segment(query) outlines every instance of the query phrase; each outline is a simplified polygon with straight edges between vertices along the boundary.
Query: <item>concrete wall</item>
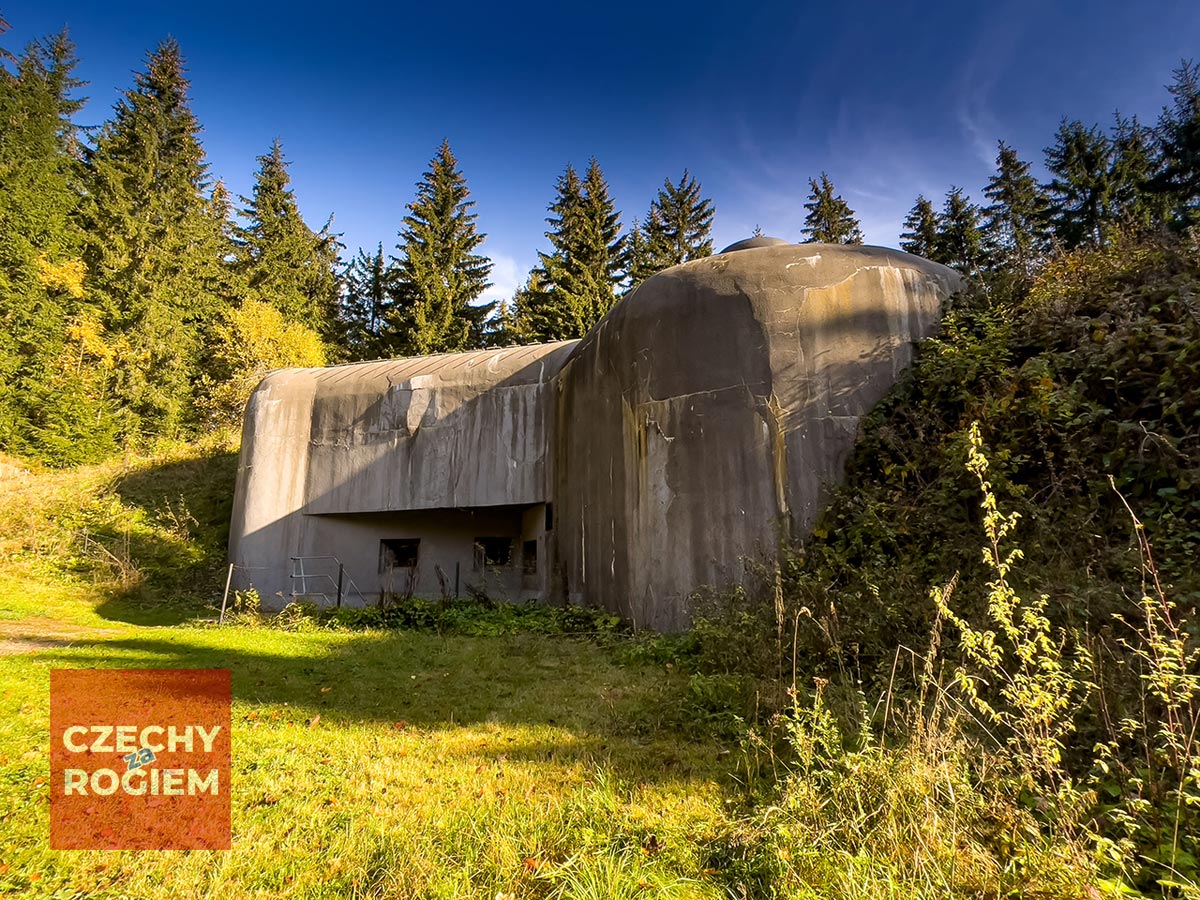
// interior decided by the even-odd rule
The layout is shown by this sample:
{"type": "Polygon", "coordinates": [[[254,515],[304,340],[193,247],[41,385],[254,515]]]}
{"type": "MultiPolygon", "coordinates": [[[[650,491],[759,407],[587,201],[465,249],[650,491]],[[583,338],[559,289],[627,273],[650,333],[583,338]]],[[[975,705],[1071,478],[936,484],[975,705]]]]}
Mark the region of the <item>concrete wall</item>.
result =
{"type": "Polygon", "coordinates": [[[600,604],[646,627],[673,631],[689,624],[688,594],[700,585],[729,586],[742,580],[746,561],[773,562],[782,538],[803,536],[810,529],[856,438],[860,418],[884,395],[911,359],[913,341],[932,332],[943,300],[959,285],[952,270],[903,253],[879,248],[784,244],[727,253],[672,268],[648,280],[583,339],[559,375],[559,434],[555,453],[556,553],[571,601],[600,604]]]}
{"type": "Polygon", "coordinates": [[[312,369],[283,370],[267,377],[252,395],[246,411],[230,541],[230,559],[235,565],[235,588],[253,585],[274,605],[291,591],[291,556],[353,554],[352,577],[368,579],[376,567],[377,539],[369,562],[340,540],[340,528],[315,523],[319,516],[337,516],[344,527],[350,515],[409,510],[442,510],[529,507],[547,502],[552,464],[552,379],[576,342],[562,343],[312,369]]]}
{"type": "Polygon", "coordinates": [[[344,604],[376,603],[381,592],[432,597],[441,596],[443,582],[438,576],[439,568],[448,593],[466,595],[473,586],[494,598],[512,602],[544,596],[546,570],[542,526],[544,506],[531,507],[507,506],[473,509],[430,510],[339,515],[301,515],[295,555],[306,557],[303,570],[310,576],[302,589],[300,579],[293,579],[290,587],[313,596],[322,592],[333,602],[338,564],[326,557],[338,557],[350,579],[344,583],[344,604]],[[386,539],[418,539],[420,543],[416,568],[381,569],[381,542],[386,539]],[[507,537],[513,541],[510,563],[505,566],[481,565],[475,539],[507,537]],[[536,541],[540,550],[536,574],[525,574],[522,552],[525,541],[536,541]]]}

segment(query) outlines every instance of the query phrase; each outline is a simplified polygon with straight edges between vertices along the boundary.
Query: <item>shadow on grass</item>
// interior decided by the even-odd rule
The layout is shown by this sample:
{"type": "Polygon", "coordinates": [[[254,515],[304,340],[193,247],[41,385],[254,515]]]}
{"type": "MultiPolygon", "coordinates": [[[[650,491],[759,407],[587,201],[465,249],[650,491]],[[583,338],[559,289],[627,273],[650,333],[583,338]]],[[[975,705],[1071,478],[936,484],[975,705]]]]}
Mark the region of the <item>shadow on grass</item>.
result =
{"type": "Polygon", "coordinates": [[[411,632],[355,634],[272,631],[268,629],[172,629],[160,635],[110,639],[43,651],[37,657],[55,667],[154,668],[230,668],[235,703],[273,707],[273,724],[305,727],[317,715],[323,727],[338,725],[437,730],[486,725],[518,725],[533,730],[502,750],[509,759],[590,765],[602,759],[635,781],[720,776],[728,767],[722,745],[684,733],[678,713],[687,679],[646,666],[621,667],[599,647],[567,638],[525,634],[503,637],[447,637],[411,632]]]}
{"type": "Polygon", "coordinates": [[[219,603],[222,591],[238,453],[225,449],[208,455],[134,469],[117,477],[108,492],[121,502],[118,509],[103,504],[87,514],[89,537],[98,547],[94,553],[99,564],[109,567],[126,585],[112,589],[95,610],[103,618],[138,625],[177,625],[195,618],[208,605],[219,603]]]}

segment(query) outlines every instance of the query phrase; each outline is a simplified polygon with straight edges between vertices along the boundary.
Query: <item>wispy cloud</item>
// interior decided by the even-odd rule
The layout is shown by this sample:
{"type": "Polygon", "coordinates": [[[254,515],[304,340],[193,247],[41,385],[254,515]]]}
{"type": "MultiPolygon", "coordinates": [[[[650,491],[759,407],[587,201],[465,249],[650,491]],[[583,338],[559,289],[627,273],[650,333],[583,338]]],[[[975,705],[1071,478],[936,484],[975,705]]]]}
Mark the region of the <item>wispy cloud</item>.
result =
{"type": "Polygon", "coordinates": [[[990,110],[988,97],[995,84],[995,78],[974,78],[969,73],[964,83],[957,110],[957,117],[965,138],[978,160],[989,167],[993,165],[997,151],[996,144],[1002,127],[990,110]]]}
{"type": "Polygon", "coordinates": [[[488,252],[485,241],[483,251],[491,259],[493,266],[490,275],[491,286],[482,296],[482,300],[487,301],[510,300],[514,293],[524,280],[528,269],[521,266],[515,258],[501,252],[488,252]]]}
{"type": "Polygon", "coordinates": [[[1014,15],[1012,9],[992,9],[983,21],[965,57],[965,62],[956,79],[955,112],[965,140],[978,160],[990,170],[994,165],[997,152],[997,141],[1003,137],[1005,126],[994,113],[992,97],[1015,58],[1024,25],[1022,16],[1014,15]]]}

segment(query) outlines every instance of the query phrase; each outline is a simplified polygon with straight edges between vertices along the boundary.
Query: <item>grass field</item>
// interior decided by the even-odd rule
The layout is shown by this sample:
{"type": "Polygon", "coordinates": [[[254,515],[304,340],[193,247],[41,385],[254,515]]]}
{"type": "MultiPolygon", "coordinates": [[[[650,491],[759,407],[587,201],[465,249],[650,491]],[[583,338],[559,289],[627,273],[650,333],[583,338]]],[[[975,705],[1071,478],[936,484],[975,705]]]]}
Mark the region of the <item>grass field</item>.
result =
{"type": "Polygon", "coordinates": [[[674,687],[660,669],[619,667],[593,646],[561,638],[525,635],[496,638],[440,637],[436,635],[301,633],[256,629],[126,626],[98,636],[0,659],[3,711],[0,739],[3,866],[0,890],[34,888],[34,894],[94,896],[109,891],[140,896],[393,896],[478,897],[543,895],[555,876],[600,879],[590,896],[617,896],[640,883],[675,887],[678,896],[711,896],[700,847],[721,825],[729,759],[725,749],[710,741],[685,740],[658,721],[674,687]],[[234,691],[233,851],[228,853],[56,853],[48,850],[48,681],[52,667],[229,667],[234,691]],[[642,847],[663,847],[651,857],[642,847]]]}
{"type": "MultiPolygon", "coordinates": [[[[1038,807],[995,771],[1004,747],[983,747],[959,728],[953,705],[916,721],[911,740],[888,743],[867,714],[856,731],[838,723],[816,686],[779,715],[741,723],[767,694],[744,694],[748,680],[739,673],[705,673],[680,645],[605,632],[600,640],[553,632],[553,611],[453,607],[445,628],[365,630],[298,615],[269,622],[241,613],[223,627],[215,624],[234,467],[234,453],[220,443],[162,448],[155,455],[62,472],[29,470],[0,458],[0,895],[77,898],[332,897],[611,900],[651,898],[830,898],[1115,897],[1127,888],[1102,878],[1086,834],[1049,827],[1038,807]],[[57,852],[49,850],[49,681],[52,668],[230,668],[233,691],[232,851],[57,852]]],[[[856,710],[853,687],[839,707],[856,710]]]]}
{"type": "MultiPolygon", "coordinates": [[[[153,503],[153,486],[133,501],[119,490],[131,481],[154,484],[161,460],[144,471],[136,461],[68,473],[6,474],[2,519],[6,525],[0,594],[0,891],[42,896],[233,897],[519,897],[726,896],[724,876],[707,858],[729,822],[726,810],[737,795],[735,754],[713,738],[678,731],[673,707],[687,681],[662,666],[619,664],[611,653],[581,639],[525,634],[488,638],[400,632],[285,631],[263,626],[217,627],[203,622],[160,624],[194,616],[198,595],[165,604],[145,588],[146,567],[177,564],[201,538],[171,546],[176,519],[221,513],[197,507],[196,493],[185,485],[192,509],[153,503]],[[221,667],[233,670],[233,848],[231,852],[55,852],[48,849],[48,697],[50,669],[61,667],[221,667]],[[83,527],[103,536],[105,524],[122,523],[93,558],[79,558],[77,508],[93,509],[83,527]]],[[[205,559],[197,558],[180,583],[205,584],[205,559]]],[[[187,453],[164,464],[175,469],[174,490],[190,463],[187,453]]]]}

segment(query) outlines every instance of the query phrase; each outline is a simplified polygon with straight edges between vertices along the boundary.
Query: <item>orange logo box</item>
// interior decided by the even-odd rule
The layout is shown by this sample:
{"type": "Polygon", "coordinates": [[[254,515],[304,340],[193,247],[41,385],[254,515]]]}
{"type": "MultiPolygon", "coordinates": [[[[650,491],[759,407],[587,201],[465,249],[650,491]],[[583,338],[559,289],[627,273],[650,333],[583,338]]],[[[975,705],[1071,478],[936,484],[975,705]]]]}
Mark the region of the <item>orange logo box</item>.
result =
{"type": "Polygon", "coordinates": [[[231,678],[229,670],[60,670],[51,671],[51,849],[230,849],[231,678]]]}

